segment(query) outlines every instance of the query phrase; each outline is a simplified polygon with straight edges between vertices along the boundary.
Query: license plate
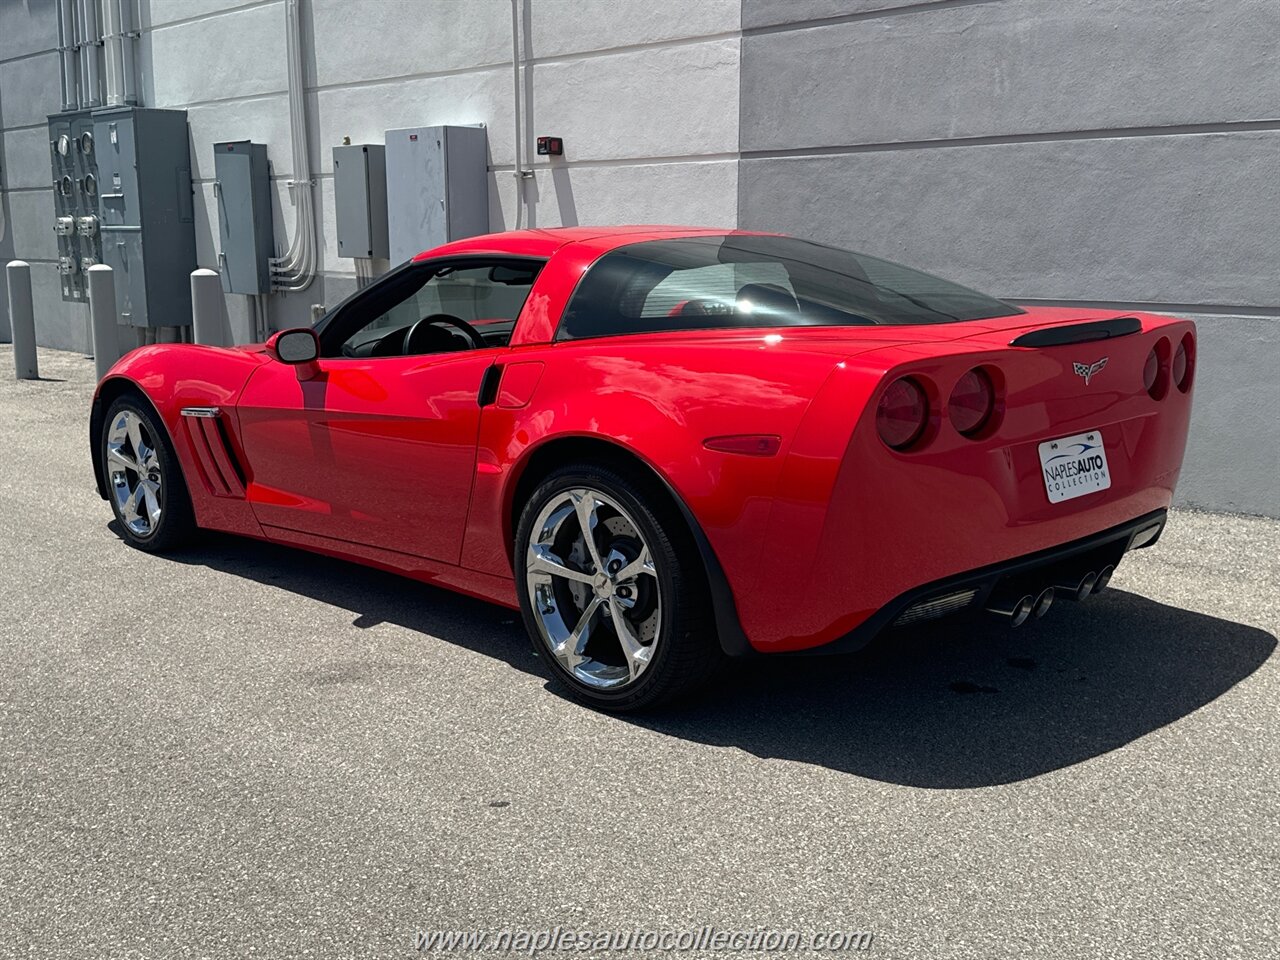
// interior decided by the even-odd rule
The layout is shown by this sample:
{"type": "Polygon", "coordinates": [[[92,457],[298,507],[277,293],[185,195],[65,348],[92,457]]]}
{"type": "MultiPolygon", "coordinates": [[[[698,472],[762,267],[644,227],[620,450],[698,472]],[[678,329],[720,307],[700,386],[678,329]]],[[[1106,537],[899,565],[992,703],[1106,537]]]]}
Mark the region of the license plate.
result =
{"type": "Polygon", "coordinates": [[[1047,496],[1050,502],[1057,503],[1107,489],[1112,485],[1102,437],[1099,430],[1042,442],[1038,449],[1047,496]]]}

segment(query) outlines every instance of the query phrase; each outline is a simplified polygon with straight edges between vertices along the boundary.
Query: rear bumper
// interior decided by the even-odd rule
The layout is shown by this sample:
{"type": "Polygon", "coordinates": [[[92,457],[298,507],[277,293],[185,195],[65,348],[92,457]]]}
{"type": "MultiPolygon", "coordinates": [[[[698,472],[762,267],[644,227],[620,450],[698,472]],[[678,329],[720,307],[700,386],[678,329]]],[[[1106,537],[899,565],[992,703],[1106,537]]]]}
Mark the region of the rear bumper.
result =
{"type": "Polygon", "coordinates": [[[1058,580],[1078,580],[1085,572],[1096,572],[1106,565],[1116,566],[1128,550],[1154,545],[1162,532],[1167,518],[1167,510],[1160,509],[1108,529],[1071,542],[948,577],[907,591],[886,604],[848,633],[827,644],[795,652],[799,654],[821,654],[849,652],[862,648],[880,633],[901,620],[910,619],[909,612],[924,610],[935,604],[949,613],[983,609],[993,594],[1015,588],[1033,593],[1058,580]]]}

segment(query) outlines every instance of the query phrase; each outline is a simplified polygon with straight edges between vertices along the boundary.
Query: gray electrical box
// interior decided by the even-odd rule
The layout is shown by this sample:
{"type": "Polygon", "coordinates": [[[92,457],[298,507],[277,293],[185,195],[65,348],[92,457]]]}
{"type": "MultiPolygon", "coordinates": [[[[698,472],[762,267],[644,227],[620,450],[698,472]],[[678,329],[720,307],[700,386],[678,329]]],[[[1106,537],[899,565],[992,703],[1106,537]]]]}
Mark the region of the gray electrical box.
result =
{"type": "Polygon", "coordinates": [[[386,131],[386,176],[390,259],[397,264],[442,243],[489,232],[487,143],[484,126],[434,126],[386,131]]]}
{"type": "Polygon", "coordinates": [[[388,238],[385,149],[381,144],[333,146],[335,211],[338,249],[338,256],[356,258],[389,258],[388,238]]]}
{"type": "Polygon", "coordinates": [[[219,265],[224,291],[237,294],[265,294],[271,291],[270,261],[273,251],[272,206],[266,145],[245,141],[218,143],[214,145],[215,167],[215,198],[218,209],[220,250],[219,265]]]}
{"type": "Polygon", "coordinates": [[[186,111],[136,108],[127,106],[94,110],[89,148],[83,146],[88,129],[81,132],[81,155],[87,161],[91,154],[97,163],[92,189],[97,192],[98,224],[76,224],[86,233],[95,229],[100,233],[101,260],[115,271],[114,282],[119,322],[136,327],[180,326],[191,323],[190,273],[197,266],[187,118],[186,111]]]}
{"type": "Polygon", "coordinates": [[[54,194],[54,230],[58,249],[58,269],[63,300],[87,301],[86,270],[102,260],[98,210],[98,173],[94,147],[93,119],[88,111],[50,115],[48,124],[54,194]]]}

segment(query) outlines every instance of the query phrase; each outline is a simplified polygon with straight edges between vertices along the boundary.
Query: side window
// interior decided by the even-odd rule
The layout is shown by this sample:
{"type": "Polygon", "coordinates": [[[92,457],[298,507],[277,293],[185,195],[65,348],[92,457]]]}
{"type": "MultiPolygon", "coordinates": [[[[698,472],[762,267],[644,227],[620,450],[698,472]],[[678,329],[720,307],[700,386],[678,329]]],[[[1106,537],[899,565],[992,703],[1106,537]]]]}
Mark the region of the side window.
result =
{"type": "Polygon", "coordinates": [[[509,342],[514,325],[543,263],[532,261],[471,261],[434,267],[424,265],[387,278],[374,286],[344,314],[333,339],[341,338],[338,349],[325,354],[352,357],[401,356],[474,349],[482,340],[485,346],[504,346],[509,342]]]}

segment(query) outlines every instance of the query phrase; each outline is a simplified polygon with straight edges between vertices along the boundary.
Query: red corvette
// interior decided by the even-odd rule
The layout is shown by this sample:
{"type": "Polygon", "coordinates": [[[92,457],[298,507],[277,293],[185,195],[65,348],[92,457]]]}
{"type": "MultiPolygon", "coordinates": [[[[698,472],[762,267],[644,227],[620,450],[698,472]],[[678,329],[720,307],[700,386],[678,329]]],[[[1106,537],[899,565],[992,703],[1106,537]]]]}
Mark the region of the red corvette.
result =
{"type": "Polygon", "coordinates": [[[469,238],[422,254],[334,308],[313,328],[279,331],[266,344],[229,348],[174,344],[144,347],[123,358],[99,384],[90,419],[95,477],[128,542],[152,551],[173,547],[199,527],[258,537],[376,566],[519,609],[549,671],[581,699],[614,711],[647,707],[695,685],[722,656],[856,648],[884,629],[964,611],[993,611],[1015,624],[1043,614],[1056,595],[1080,599],[1103,588],[1124,552],[1156,542],[1184,455],[1196,358],[1196,328],[1183,319],[1072,308],[1021,308],[893,263],[783,236],[703,229],[632,227],[535,230],[469,238]]]}

